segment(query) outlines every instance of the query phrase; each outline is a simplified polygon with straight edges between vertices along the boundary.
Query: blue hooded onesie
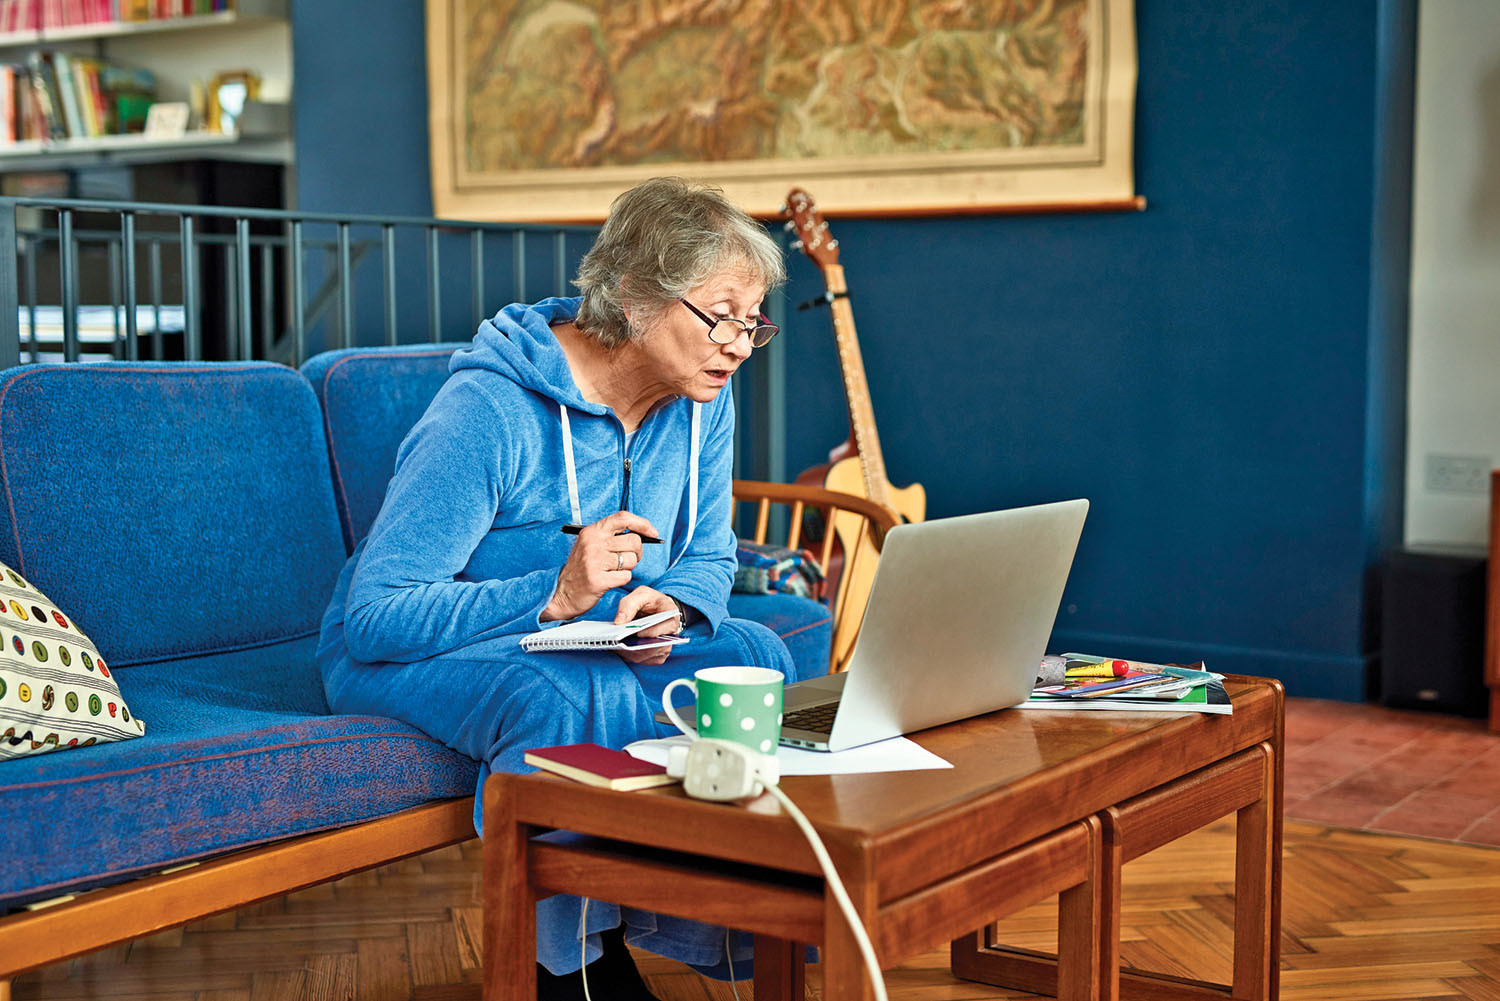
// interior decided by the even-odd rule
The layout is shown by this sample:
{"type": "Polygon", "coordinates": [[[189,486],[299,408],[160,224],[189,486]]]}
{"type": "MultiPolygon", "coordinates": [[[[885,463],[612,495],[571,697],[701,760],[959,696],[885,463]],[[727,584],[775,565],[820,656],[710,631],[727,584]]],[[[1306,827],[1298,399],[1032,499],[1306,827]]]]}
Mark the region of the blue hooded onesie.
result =
{"type": "MultiPolygon", "coordinates": [[[[666,682],[712,665],[743,664],[775,668],[797,681],[791,658],[777,635],[758,623],[728,617],[726,606],[735,567],[735,538],[730,522],[734,411],[728,387],[705,405],[671,396],[652,409],[629,441],[613,410],[583,399],[550,326],[576,317],[579,299],[549,299],[533,305],[513,304],[482,324],[472,343],[451,358],[450,376],[400,447],[381,512],[343,569],[322,626],[319,659],[329,704],[340,713],[389,715],[409,723],[480,762],[479,788],[492,771],[526,772],[522,753],[532,747],[589,742],[615,747],[668,732],[652,720],[666,682]],[[522,652],[520,637],[555,624],[540,622],[575,538],[560,531],[563,523],[590,523],[623,508],[646,517],[666,542],[645,547],[629,587],[608,591],[584,618],[612,621],[622,596],[644,583],[704,614],[661,666],[632,665],[611,652],[522,652]]],[[[626,922],[628,942],[723,976],[725,931],[699,923],[592,901],[586,914],[590,934],[626,922]]],[[[580,967],[580,900],[558,895],[538,904],[538,960],[558,975],[580,967]]],[[[748,937],[733,950],[736,963],[749,955],[748,937]]],[[[601,952],[596,935],[589,935],[590,960],[601,952]]]]}

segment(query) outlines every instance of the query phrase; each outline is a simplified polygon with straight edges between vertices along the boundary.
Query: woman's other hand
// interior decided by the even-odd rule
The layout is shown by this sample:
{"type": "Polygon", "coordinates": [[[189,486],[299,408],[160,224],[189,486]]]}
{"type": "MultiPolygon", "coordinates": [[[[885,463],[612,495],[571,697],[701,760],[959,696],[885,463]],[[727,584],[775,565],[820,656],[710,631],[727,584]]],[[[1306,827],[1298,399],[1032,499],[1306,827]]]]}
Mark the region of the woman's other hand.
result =
{"type": "Polygon", "coordinates": [[[562,569],[552,598],[540,617],[541,621],[573,619],[593,608],[603,594],[612,588],[627,586],[642,554],[641,535],[657,537],[658,533],[648,520],[629,512],[620,510],[580,530],[575,543],[562,569]]]}
{"type": "MultiPolygon", "coordinates": [[[[615,620],[618,625],[646,615],[676,610],[677,605],[671,597],[648,586],[641,585],[633,590],[621,600],[615,620]]],[[[617,651],[622,659],[632,663],[653,666],[664,663],[673,647],[669,645],[657,648],[617,651]]],[[[674,634],[681,631],[682,623],[678,618],[674,617],[640,631],[635,636],[646,637],[674,634]]]]}

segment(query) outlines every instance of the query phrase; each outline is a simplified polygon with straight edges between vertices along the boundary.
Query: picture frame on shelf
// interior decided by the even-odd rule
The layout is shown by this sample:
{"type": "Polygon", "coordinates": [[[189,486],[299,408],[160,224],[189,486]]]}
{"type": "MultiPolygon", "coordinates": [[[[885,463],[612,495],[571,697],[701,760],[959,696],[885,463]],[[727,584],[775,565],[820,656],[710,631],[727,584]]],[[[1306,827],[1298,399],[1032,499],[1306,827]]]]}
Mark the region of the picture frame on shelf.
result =
{"type": "Polygon", "coordinates": [[[247,102],[259,97],[260,78],[250,70],[232,70],[218,73],[211,80],[207,89],[207,131],[224,134],[235,134],[237,130],[237,121],[247,102]]]}
{"type": "Polygon", "coordinates": [[[190,109],[188,102],[156,102],[148,110],[143,134],[146,139],[173,139],[180,138],[186,134],[189,119],[190,109]]]}

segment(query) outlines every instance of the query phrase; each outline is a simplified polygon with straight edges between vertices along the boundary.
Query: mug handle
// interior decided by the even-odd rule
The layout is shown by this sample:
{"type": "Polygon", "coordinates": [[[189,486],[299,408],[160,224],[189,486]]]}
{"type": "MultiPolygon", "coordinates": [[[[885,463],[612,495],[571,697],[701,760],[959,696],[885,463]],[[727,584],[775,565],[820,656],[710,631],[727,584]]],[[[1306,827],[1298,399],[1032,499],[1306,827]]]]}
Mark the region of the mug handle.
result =
{"type": "Polygon", "coordinates": [[[692,678],[677,678],[668,683],[662,694],[662,700],[664,712],[683,734],[695,740],[698,735],[695,730],[688,727],[678,714],[670,698],[670,694],[673,688],[678,685],[684,685],[692,689],[696,698],[697,693],[696,684],[692,678]]]}

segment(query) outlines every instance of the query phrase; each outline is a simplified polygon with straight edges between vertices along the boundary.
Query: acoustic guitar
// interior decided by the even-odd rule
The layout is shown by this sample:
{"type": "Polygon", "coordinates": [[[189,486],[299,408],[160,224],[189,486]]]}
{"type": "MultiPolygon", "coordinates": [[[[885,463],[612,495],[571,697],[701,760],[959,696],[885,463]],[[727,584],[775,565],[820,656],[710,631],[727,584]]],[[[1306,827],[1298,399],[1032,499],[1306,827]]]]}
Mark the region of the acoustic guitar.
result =
{"type": "MultiPolygon", "coordinates": [[[[796,480],[867,498],[890,510],[902,522],[921,522],[925,516],[925,490],[919,483],[898,489],[889,480],[875,424],[874,414],[837,245],[811,197],[801,189],[793,188],[787,198],[788,229],[796,234],[801,249],[821,270],[825,284],[825,300],[831,309],[836,347],[842,373],[850,427],[850,437],[830,452],[829,463],[803,472],[796,480]]],[[[859,516],[843,514],[835,518],[831,527],[845,555],[841,580],[836,593],[840,607],[864,608],[879,558],[868,532],[861,532],[859,516]]],[[[835,615],[842,627],[834,637],[834,671],[845,668],[860,621],[855,616],[835,615]]]]}

